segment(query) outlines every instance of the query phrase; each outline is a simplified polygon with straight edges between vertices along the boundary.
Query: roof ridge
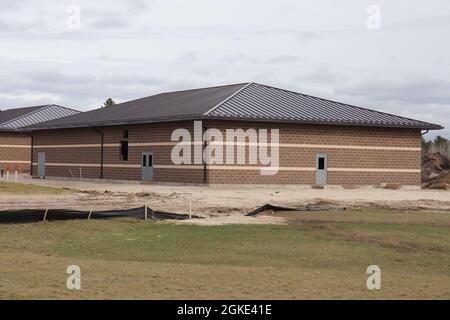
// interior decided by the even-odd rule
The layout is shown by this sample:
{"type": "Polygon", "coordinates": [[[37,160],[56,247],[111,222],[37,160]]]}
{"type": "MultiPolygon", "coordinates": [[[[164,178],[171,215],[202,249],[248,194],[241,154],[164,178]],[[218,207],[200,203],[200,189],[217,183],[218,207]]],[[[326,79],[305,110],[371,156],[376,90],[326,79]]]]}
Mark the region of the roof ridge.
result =
{"type": "MultiPolygon", "coordinates": [[[[240,88],[235,92],[222,101],[217,104],[202,114],[203,115],[205,116],[212,112],[231,99],[237,95],[241,92],[248,87],[254,83],[252,82],[248,82],[240,88]]],[[[236,85],[238,85],[237,83],[236,85]]]]}
{"type": "MultiPolygon", "coordinates": [[[[336,100],[327,99],[311,95],[298,92],[281,88],[276,87],[259,83],[254,83],[254,84],[277,90],[283,91],[308,97],[325,101],[339,104],[340,105],[344,105],[348,106],[362,110],[373,112],[385,115],[394,116],[394,117],[403,119],[417,122],[417,121],[421,122],[425,124],[434,125],[434,124],[427,122],[410,118],[390,113],[376,110],[368,108],[358,106],[346,103],[336,101],[336,100]]],[[[442,125],[441,128],[443,128],[442,125]]]]}
{"type": "MultiPolygon", "coordinates": [[[[24,107],[27,108],[36,108],[34,110],[16,117],[5,122],[0,123],[0,126],[4,126],[21,118],[35,113],[43,109],[47,108],[52,105],[39,105],[41,106],[24,107]]],[[[23,108],[14,108],[13,109],[9,109],[7,110],[21,109],[23,108]]]]}
{"type": "MultiPolygon", "coordinates": [[[[243,82],[245,83],[237,83],[224,85],[220,85],[208,87],[204,87],[192,89],[188,89],[172,91],[169,91],[157,93],[147,96],[139,98],[133,99],[118,103],[112,106],[113,107],[119,107],[123,104],[131,102],[138,101],[157,96],[170,94],[177,93],[195,91],[208,89],[221,88],[234,86],[248,84],[248,82],[243,82]]],[[[98,108],[97,108],[87,111],[92,111],[100,109],[102,109],[102,107],[98,108]]]]}
{"type": "Polygon", "coordinates": [[[56,104],[50,104],[46,106],[48,107],[52,107],[52,106],[65,109],[73,111],[80,113],[82,113],[82,111],[72,108],[64,106],[63,106],[56,104]]]}
{"type": "MultiPolygon", "coordinates": [[[[8,125],[25,117],[31,116],[35,114],[39,113],[50,108],[55,107],[64,109],[77,112],[77,113],[72,114],[74,115],[82,112],[80,111],[75,109],[62,106],[55,104],[46,104],[48,105],[37,106],[33,106],[37,108],[27,113],[26,113],[14,118],[2,123],[0,123],[0,127],[9,128],[8,125]]],[[[73,115],[69,115],[65,117],[69,117],[73,115]]],[[[14,128],[14,130],[20,129],[18,128],[14,128]]],[[[16,108],[19,109],[21,108],[16,108]]]]}
{"type": "Polygon", "coordinates": [[[41,108],[51,105],[49,104],[44,104],[42,105],[31,106],[19,107],[11,108],[0,110],[1,112],[5,112],[15,110],[26,109],[37,108],[41,108]]]}

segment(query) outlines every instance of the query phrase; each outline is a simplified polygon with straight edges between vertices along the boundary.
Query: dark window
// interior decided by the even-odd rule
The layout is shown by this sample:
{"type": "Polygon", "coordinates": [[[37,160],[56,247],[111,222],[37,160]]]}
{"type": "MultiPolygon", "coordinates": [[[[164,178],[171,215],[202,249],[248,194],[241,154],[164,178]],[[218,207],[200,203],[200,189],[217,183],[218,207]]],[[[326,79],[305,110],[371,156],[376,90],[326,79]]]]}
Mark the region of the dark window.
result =
{"type": "Polygon", "coordinates": [[[121,141],[121,160],[124,161],[128,161],[128,141],[121,141]]]}
{"type": "Polygon", "coordinates": [[[152,167],[153,165],[152,155],[150,155],[148,156],[149,160],[149,167],[152,167]]]}
{"type": "Polygon", "coordinates": [[[123,133],[121,142],[120,159],[123,161],[128,161],[128,130],[124,130],[123,133]]]}
{"type": "Polygon", "coordinates": [[[324,170],[325,168],[325,158],[321,157],[319,157],[318,160],[318,169],[320,170],[324,170]]]}
{"type": "Polygon", "coordinates": [[[147,157],[148,156],[144,155],[142,157],[142,166],[145,167],[146,167],[147,163],[147,157]]]}

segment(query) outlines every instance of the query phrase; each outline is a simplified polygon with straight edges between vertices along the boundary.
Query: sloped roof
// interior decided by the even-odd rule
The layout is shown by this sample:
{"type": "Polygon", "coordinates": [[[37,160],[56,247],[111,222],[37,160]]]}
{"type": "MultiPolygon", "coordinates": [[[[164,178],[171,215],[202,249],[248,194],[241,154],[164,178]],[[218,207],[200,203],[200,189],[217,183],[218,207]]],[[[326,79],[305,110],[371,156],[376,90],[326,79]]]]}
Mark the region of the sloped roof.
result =
{"type": "Polygon", "coordinates": [[[76,127],[101,126],[119,124],[164,121],[182,119],[188,119],[199,116],[206,112],[212,107],[223,101],[246,84],[236,84],[232,85],[190,90],[165,93],[155,95],[118,104],[108,107],[96,109],[78,114],[71,117],[52,121],[36,126],[32,128],[53,128],[76,127]]]}
{"type": "Polygon", "coordinates": [[[428,129],[443,129],[439,125],[350,105],[255,83],[238,84],[216,87],[164,93],[115,105],[111,107],[97,109],[72,116],[43,123],[31,128],[36,129],[46,129],[97,126],[198,119],[211,119],[257,121],[304,123],[363,126],[428,129]]]}
{"type": "Polygon", "coordinates": [[[12,131],[29,126],[56,119],[73,115],[79,113],[79,111],[56,105],[43,105],[37,106],[11,109],[0,111],[0,130],[5,131],[12,131]]]}
{"type": "Polygon", "coordinates": [[[37,110],[43,106],[32,106],[34,107],[16,108],[14,109],[0,110],[0,125],[9,121],[27,114],[37,110]]]}
{"type": "Polygon", "coordinates": [[[218,118],[235,119],[279,121],[288,121],[307,123],[334,124],[370,126],[411,128],[432,129],[442,129],[441,126],[399,116],[320,98],[255,83],[251,83],[240,91],[239,93],[226,101],[208,113],[208,117],[218,118]]]}

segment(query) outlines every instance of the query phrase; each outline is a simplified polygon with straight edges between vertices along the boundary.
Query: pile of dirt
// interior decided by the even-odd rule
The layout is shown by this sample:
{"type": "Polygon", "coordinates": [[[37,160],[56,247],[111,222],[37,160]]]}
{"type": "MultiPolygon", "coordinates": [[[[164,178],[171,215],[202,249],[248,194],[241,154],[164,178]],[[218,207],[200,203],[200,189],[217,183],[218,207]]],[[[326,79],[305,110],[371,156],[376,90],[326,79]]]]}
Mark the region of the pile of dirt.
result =
{"type": "Polygon", "coordinates": [[[450,190],[450,171],[446,170],[441,174],[431,179],[423,184],[423,187],[429,189],[433,189],[450,190]]]}
{"type": "Polygon", "coordinates": [[[432,189],[439,189],[450,190],[450,160],[446,157],[437,152],[438,153],[429,153],[422,157],[422,178],[423,188],[432,189]]]}

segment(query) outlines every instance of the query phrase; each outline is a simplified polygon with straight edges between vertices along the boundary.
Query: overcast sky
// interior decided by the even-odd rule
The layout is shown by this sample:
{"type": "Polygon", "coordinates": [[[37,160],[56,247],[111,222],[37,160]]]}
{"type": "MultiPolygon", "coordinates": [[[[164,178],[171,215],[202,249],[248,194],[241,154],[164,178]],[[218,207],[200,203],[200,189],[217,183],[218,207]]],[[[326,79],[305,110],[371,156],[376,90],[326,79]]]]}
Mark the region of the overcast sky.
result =
{"type": "Polygon", "coordinates": [[[125,1],[105,0],[90,1],[2,0],[0,6],[0,109],[51,103],[87,110],[99,107],[106,98],[110,97],[119,102],[167,91],[225,84],[253,81],[440,124],[447,128],[440,133],[450,138],[450,0],[382,0],[318,0],[314,1],[286,0],[129,0],[125,1]]]}

